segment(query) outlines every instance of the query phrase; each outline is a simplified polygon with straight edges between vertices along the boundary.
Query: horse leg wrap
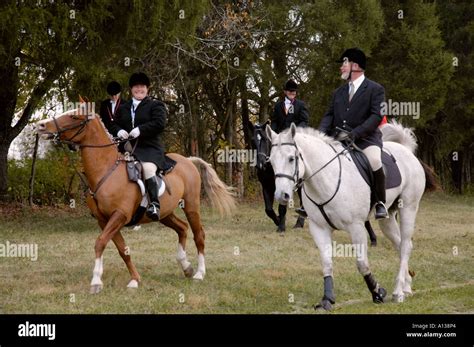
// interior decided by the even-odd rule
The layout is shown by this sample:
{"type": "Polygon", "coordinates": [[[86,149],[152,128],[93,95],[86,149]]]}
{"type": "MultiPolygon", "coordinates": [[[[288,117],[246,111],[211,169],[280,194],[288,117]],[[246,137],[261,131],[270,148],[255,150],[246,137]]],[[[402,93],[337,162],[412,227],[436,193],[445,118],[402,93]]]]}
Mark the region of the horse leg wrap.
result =
{"type": "Polygon", "coordinates": [[[382,303],[384,302],[384,298],[386,295],[386,291],[384,288],[380,287],[378,283],[376,281],[371,273],[368,274],[363,277],[365,281],[369,290],[372,294],[374,304],[375,303],[382,303]]]}
{"type": "Polygon", "coordinates": [[[333,277],[331,276],[328,276],[324,277],[324,293],[323,300],[327,300],[332,304],[336,303],[335,302],[335,298],[333,290],[334,285],[333,282],[333,277]]]}

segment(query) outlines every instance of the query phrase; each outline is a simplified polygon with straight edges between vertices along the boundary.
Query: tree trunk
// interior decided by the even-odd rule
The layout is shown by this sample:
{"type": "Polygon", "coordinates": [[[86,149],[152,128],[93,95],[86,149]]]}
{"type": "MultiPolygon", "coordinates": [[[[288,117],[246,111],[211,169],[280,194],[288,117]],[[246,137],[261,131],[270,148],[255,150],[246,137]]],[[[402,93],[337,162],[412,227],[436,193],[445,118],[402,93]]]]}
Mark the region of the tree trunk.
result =
{"type": "Polygon", "coordinates": [[[10,145],[10,143],[6,142],[0,142],[0,201],[7,201],[8,193],[8,153],[10,145]]]}
{"type": "Polygon", "coordinates": [[[32,161],[31,173],[29,183],[29,206],[32,207],[34,203],[33,204],[34,187],[34,183],[36,167],[36,162],[38,149],[39,139],[39,134],[36,134],[34,148],[33,154],[32,161]]]}

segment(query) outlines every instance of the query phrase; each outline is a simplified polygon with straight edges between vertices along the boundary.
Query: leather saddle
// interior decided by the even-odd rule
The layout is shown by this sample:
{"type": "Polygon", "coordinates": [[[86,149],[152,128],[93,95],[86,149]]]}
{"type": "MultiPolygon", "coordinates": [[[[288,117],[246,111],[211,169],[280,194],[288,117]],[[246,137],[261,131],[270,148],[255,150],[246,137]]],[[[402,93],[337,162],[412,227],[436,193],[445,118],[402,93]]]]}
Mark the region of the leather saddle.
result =
{"type": "MultiPolygon", "coordinates": [[[[358,170],[362,177],[371,189],[371,208],[375,203],[375,195],[374,180],[373,173],[368,160],[364,153],[360,151],[352,148],[349,152],[352,160],[355,164],[358,170]]],[[[382,152],[382,162],[383,168],[385,175],[385,189],[394,188],[400,186],[402,181],[400,171],[397,164],[394,156],[390,153],[383,149],[382,152]]]]}
{"type": "MultiPolygon", "coordinates": [[[[142,166],[141,162],[130,157],[126,161],[127,172],[129,180],[137,183],[140,189],[142,196],[142,200],[140,204],[136,210],[130,222],[124,226],[128,226],[127,227],[136,225],[140,221],[144,214],[148,203],[148,198],[145,186],[144,181],[142,166]]],[[[172,159],[165,155],[165,161],[163,169],[157,171],[156,175],[159,183],[159,197],[164,193],[165,189],[169,189],[163,179],[163,177],[172,171],[177,163],[176,161],[172,159]]]]}

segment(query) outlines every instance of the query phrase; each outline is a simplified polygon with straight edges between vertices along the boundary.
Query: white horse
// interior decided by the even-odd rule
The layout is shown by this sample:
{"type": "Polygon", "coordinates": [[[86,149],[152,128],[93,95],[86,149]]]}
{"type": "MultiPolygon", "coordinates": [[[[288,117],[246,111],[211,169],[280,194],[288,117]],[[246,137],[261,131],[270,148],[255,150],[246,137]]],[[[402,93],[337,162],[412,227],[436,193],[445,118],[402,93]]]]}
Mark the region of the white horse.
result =
{"type": "MultiPolygon", "coordinates": [[[[330,310],[335,302],[333,287],[333,254],[332,233],[335,228],[348,231],[355,249],[359,250],[357,257],[357,268],[364,278],[375,303],[382,303],[386,294],[385,289],[380,286],[374,278],[369,267],[367,252],[367,236],[364,226],[370,215],[370,189],[341,143],[312,128],[297,128],[293,123],[288,131],[276,135],[268,125],[265,131],[272,142],[270,160],[275,172],[275,181],[276,185],[275,198],[282,204],[288,203],[292,198],[296,182],[303,183],[303,203],[308,214],[310,232],[320,252],[324,281],[324,295],[320,303],[314,307],[330,310]],[[320,209],[316,204],[325,205],[320,209]]],[[[380,227],[399,253],[400,259],[400,268],[396,278],[393,299],[397,302],[403,302],[405,295],[412,294],[411,286],[412,278],[409,272],[408,263],[412,247],[412,239],[419,203],[424,191],[435,187],[435,178],[431,170],[415,157],[416,139],[412,131],[397,123],[390,123],[382,127],[384,146],[397,160],[402,179],[401,186],[386,191],[386,205],[389,210],[389,219],[379,220],[380,227]],[[400,216],[400,228],[396,219],[397,210],[400,216]]]]}

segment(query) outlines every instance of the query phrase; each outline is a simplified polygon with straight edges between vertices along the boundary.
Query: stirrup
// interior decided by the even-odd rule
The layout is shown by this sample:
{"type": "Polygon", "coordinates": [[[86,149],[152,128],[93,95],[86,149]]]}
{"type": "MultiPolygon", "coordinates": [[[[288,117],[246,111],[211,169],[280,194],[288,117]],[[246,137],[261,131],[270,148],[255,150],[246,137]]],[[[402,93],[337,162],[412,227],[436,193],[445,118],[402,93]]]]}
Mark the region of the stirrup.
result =
{"type": "Polygon", "coordinates": [[[375,219],[382,219],[389,218],[388,212],[386,207],[384,203],[380,201],[375,204],[375,219]],[[378,207],[380,209],[382,206],[383,210],[384,211],[378,211],[378,207]]]}
{"type": "Polygon", "coordinates": [[[295,212],[300,216],[304,218],[307,218],[308,217],[307,213],[304,208],[305,207],[303,207],[295,209],[295,212]]]}
{"type": "Polygon", "coordinates": [[[151,219],[155,221],[158,221],[160,218],[160,212],[159,205],[155,202],[151,202],[147,208],[146,211],[147,216],[151,219]]]}

